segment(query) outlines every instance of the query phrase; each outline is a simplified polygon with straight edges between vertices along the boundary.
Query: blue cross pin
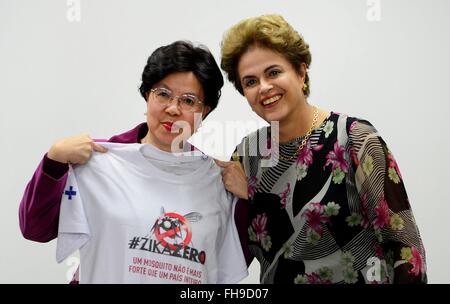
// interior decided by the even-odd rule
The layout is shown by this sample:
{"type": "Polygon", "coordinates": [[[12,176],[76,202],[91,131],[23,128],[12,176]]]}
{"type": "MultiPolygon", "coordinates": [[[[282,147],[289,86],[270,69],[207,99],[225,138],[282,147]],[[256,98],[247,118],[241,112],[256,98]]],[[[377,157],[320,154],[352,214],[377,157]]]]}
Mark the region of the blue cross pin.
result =
{"type": "Polygon", "coordinates": [[[73,198],[71,197],[76,195],[76,191],[73,190],[73,186],[71,186],[68,188],[70,189],[65,191],[65,195],[67,195],[69,200],[70,200],[73,198]]]}

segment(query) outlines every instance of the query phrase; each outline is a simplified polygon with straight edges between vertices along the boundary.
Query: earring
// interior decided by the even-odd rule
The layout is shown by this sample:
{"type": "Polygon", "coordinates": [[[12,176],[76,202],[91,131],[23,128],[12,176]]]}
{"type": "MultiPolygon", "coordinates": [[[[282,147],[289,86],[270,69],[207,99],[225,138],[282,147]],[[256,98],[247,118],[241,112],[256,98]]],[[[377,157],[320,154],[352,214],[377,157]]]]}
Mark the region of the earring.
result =
{"type": "Polygon", "coordinates": [[[308,85],[305,83],[304,82],[303,91],[306,92],[307,91],[308,85]]]}

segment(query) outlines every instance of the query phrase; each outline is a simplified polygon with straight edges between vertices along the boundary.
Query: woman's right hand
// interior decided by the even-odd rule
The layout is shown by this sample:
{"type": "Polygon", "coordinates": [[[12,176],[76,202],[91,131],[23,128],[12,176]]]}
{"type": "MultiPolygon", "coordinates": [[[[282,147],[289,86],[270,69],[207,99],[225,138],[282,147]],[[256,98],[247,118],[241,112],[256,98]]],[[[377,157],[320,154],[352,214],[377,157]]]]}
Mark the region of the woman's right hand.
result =
{"type": "Polygon", "coordinates": [[[241,164],[237,161],[230,161],[226,162],[226,161],[215,160],[216,164],[223,169],[222,173],[222,177],[225,188],[239,198],[243,199],[248,200],[248,187],[247,178],[245,174],[244,170],[241,164]]]}
{"type": "Polygon", "coordinates": [[[94,142],[88,134],[81,134],[81,135],[69,137],[60,140],[55,143],[51,147],[48,152],[47,157],[51,159],[62,163],[81,164],[85,164],[89,160],[92,155],[93,151],[102,152],[102,153],[107,152],[106,148],[94,142]]]}

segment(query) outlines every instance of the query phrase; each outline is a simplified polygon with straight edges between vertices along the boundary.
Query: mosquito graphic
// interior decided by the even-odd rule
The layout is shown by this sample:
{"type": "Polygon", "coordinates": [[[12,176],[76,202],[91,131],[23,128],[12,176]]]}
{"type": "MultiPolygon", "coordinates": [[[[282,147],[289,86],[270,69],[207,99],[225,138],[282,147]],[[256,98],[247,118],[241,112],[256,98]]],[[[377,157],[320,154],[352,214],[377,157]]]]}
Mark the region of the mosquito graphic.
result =
{"type": "Polygon", "coordinates": [[[173,217],[172,216],[168,216],[163,207],[161,207],[160,215],[153,225],[151,229],[151,234],[154,234],[157,230],[160,235],[162,230],[164,232],[161,234],[167,233],[167,237],[171,237],[177,246],[180,239],[182,244],[184,242],[182,232],[183,232],[183,228],[187,228],[186,224],[197,222],[202,219],[202,215],[197,212],[191,212],[182,216],[182,219],[173,217]],[[183,221],[183,218],[188,221],[186,222],[183,221]]]}

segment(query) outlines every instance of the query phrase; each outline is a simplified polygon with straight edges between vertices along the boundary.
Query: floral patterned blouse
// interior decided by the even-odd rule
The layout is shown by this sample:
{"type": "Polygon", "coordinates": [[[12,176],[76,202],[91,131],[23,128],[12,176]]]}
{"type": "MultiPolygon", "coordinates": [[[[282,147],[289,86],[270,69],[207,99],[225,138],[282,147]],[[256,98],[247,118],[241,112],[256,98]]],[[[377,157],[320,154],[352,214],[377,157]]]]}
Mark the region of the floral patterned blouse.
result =
{"type": "MultiPolygon", "coordinates": [[[[249,249],[252,255],[257,258],[261,266],[260,283],[293,283],[297,284],[320,283],[427,283],[424,248],[411,209],[400,171],[391,152],[374,127],[367,121],[332,112],[319,128],[314,130],[305,148],[290,160],[280,160],[273,166],[262,165],[264,158],[258,143],[270,137],[270,128],[263,128],[247,136],[238,147],[232,158],[241,162],[248,178],[249,192],[249,218],[248,225],[249,249]]],[[[294,155],[302,137],[280,145],[278,151],[286,159],[294,155]]]]}

